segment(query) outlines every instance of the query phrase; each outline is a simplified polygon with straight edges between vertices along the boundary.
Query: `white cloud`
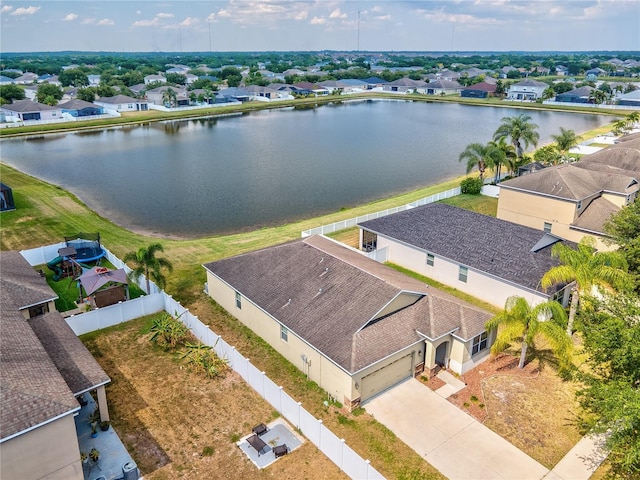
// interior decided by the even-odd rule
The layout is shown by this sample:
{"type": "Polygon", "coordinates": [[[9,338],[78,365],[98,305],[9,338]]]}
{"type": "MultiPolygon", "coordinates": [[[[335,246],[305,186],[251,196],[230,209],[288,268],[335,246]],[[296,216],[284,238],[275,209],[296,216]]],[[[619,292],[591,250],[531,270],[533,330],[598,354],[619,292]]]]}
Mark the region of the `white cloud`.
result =
{"type": "Polygon", "coordinates": [[[141,10],[137,10],[136,13],[138,15],[142,14],[142,11],[141,10]]]}
{"type": "Polygon", "coordinates": [[[160,24],[160,20],[156,17],[156,18],[136,21],[131,25],[134,27],[149,27],[156,26],[160,24]]]}
{"type": "Polygon", "coordinates": [[[74,13],[69,13],[61,20],[66,21],[73,21],[77,19],[78,17],[78,15],[74,13]]]}
{"type": "Polygon", "coordinates": [[[230,18],[231,17],[231,13],[229,10],[225,9],[221,9],[218,13],[218,17],[226,18],[230,18]]]}
{"type": "Polygon", "coordinates": [[[327,23],[326,19],[319,17],[313,17],[310,22],[310,24],[315,25],[322,25],[327,23]]]}
{"type": "Polygon", "coordinates": [[[173,18],[174,16],[174,14],[170,13],[159,13],[155,16],[158,18],[173,18]]]}
{"type": "Polygon", "coordinates": [[[179,25],[185,27],[189,27],[198,25],[200,22],[200,20],[196,18],[190,17],[185,18],[182,22],[181,21],[179,25]]]}
{"type": "Polygon", "coordinates": [[[8,5],[4,5],[0,10],[0,12],[5,13],[9,12],[13,10],[13,6],[8,5]]]}
{"type": "Polygon", "coordinates": [[[216,17],[215,13],[212,13],[208,15],[206,19],[207,22],[214,22],[216,17]]]}
{"type": "Polygon", "coordinates": [[[308,12],[306,11],[301,11],[295,14],[294,19],[300,21],[305,20],[308,16],[308,12]]]}
{"type": "Polygon", "coordinates": [[[115,25],[115,22],[113,20],[106,18],[105,18],[98,21],[97,21],[96,25],[101,26],[110,26],[115,25]]]}
{"type": "Polygon", "coordinates": [[[20,7],[11,12],[11,15],[17,16],[20,15],[32,15],[36,13],[40,10],[41,6],[33,7],[35,6],[31,6],[27,7],[20,7]]]}
{"type": "Polygon", "coordinates": [[[337,8],[330,13],[329,18],[331,19],[335,19],[340,18],[338,19],[343,19],[347,18],[347,14],[346,13],[342,13],[340,9],[338,8],[337,8]]]}

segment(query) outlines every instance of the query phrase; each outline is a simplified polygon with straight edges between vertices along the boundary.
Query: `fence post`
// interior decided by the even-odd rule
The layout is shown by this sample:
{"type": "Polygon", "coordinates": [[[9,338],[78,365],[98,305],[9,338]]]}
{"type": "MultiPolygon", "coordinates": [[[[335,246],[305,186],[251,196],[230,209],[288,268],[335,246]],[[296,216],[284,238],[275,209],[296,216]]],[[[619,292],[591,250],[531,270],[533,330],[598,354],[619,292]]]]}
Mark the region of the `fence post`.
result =
{"type": "Polygon", "coordinates": [[[344,471],[344,453],[345,439],[342,438],[341,441],[341,446],[340,465],[340,469],[344,471]]]}
{"type": "Polygon", "coordinates": [[[322,433],[323,421],[322,419],[318,419],[319,429],[319,434],[318,447],[321,451],[322,449],[322,433]]]}

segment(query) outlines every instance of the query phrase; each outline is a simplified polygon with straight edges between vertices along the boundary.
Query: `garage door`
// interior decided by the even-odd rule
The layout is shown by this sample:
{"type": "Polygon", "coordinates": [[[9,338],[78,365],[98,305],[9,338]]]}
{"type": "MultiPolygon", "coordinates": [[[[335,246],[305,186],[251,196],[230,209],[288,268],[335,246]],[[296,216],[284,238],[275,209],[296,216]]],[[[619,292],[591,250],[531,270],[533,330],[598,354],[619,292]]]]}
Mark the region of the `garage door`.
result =
{"type": "Polygon", "coordinates": [[[412,355],[409,354],[362,378],[361,385],[361,401],[364,401],[403,380],[412,376],[413,372],[412,363],[412,355]]]}

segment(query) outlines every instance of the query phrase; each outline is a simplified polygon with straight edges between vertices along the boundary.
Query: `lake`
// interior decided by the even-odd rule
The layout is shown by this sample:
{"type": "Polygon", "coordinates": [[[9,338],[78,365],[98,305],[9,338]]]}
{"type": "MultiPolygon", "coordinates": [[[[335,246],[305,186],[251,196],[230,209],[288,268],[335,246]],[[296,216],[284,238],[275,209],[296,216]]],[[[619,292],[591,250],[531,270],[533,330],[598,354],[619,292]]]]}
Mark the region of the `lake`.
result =
{"type": "Polygon", "coordinates": [[[465,174],[465,165],[457,159],[468,143],[489,141],[503,117],[527,113],[539,127],[541,143],[545,143],[563,127],[580,133],[610,123],[613,117],[582,114],[424,102],[370,100],[357,102],[350,101],[303,109],[286,108],[221,117],[166,122],[88,132],[2,140],[0,153],[2,161],[24,172],[62,187],[72,192],[98,213],[129,229],[161,235],[193,237],[234,232],[274,225],[339,210],[439,182],[465,174]]]}

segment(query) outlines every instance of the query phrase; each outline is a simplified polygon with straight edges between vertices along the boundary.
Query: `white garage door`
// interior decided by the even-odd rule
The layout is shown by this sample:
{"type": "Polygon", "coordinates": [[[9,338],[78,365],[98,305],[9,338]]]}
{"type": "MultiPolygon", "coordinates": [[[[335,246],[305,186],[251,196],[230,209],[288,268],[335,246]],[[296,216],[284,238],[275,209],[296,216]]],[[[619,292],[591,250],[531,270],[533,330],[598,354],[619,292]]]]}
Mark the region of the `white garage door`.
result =
{"type": "Polygon", "coordinates": [[[412,355],[409,354],[362,378],[361,385],[361,401],[364,401],[373,396],[403,380],[412,376],[413,372],[412,365],[412,355]]]}

